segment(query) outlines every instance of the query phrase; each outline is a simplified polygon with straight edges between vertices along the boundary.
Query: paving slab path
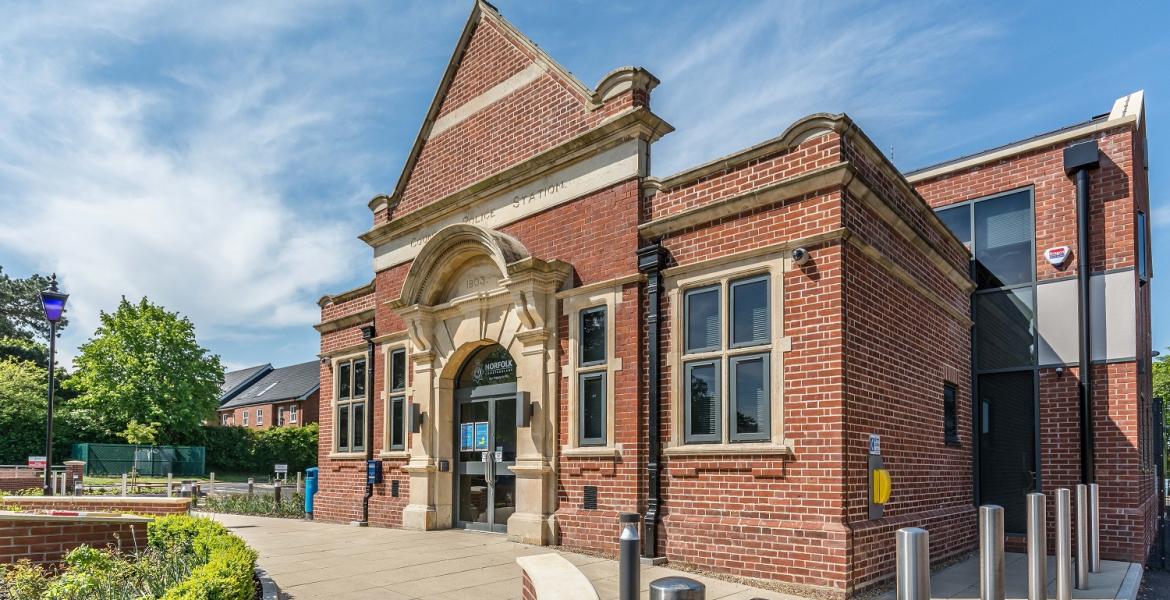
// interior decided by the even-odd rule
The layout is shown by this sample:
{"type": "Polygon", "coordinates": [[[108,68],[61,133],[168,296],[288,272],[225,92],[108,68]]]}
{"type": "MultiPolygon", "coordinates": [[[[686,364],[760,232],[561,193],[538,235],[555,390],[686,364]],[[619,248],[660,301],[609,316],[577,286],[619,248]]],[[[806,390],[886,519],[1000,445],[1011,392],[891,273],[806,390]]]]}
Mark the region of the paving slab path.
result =
{"type": "MultiPolygon", "coordinates": [[[[361,528],[345,525],[248,516],[216,514],[211,516],[232,530],[260,553],[258,564],[281,590],[282,597],[294,600],[328,599],[335,600],[380,599],[467,599],[488,600],[521,598],[521,572],[514,559],[521,556],[554,552],[551,548],[509,542],[503,535],[459,530],[446,530],[425,532],[383,528],[361,528]]],[[[664,576],[683,575],[700,581],[707,586],[707,600],[798,600],[792,596],[657,566],[642,567],[642,598],[648,598],[648,583],[664,576]]],[[[587,575],[602,600],[618,600],[618,563],[612,560],[567,552],[558,552],[587,575]]]]}

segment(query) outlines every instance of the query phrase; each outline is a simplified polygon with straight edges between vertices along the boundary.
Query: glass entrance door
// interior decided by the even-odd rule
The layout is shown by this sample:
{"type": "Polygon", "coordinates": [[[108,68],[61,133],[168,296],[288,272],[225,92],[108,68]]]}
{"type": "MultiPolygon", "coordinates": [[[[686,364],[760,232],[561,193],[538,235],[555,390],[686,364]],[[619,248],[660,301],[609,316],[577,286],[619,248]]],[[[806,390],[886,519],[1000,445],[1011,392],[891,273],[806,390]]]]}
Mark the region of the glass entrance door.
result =
{"type": "Polygon", "coordinates": [[[507,520],[515,510],[515,476],[509,467],[515,465],[517,432],[515,366],[507,352],[499,346],[492,346],[477,352],[463,369],[456,394],[455,469],[456,525],[465,528],[506,533],[507,520]]]}

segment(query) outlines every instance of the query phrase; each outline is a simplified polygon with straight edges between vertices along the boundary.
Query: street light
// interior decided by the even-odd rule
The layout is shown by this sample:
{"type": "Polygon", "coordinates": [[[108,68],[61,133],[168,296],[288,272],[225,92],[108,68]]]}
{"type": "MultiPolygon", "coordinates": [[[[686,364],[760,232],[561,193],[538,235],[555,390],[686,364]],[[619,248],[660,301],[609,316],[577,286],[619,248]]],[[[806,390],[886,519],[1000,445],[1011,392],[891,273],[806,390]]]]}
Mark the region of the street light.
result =
{"type": "Polygon", "coordinates": [[[50,497],[53,492],[51,479],[53,414],[55,391],[55,342],[58,323],[62,316],[68,295],[58,290],[55,272],[51,277],[49,288],[40,292],[40,298],[45,317],[50,324],[50,340],[48,378],[48,395],[46,427],[46,438],[44,483],[43,494],[50,497]]]}

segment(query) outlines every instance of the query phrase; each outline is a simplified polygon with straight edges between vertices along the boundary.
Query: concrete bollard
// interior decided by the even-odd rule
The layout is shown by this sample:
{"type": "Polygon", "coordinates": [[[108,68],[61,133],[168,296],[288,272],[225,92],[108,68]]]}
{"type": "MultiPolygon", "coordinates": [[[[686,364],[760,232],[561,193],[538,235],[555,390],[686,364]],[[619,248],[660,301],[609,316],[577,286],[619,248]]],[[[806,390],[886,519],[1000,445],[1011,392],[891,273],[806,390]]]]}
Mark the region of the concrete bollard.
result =
{"type": "Polygon", "coordinates": [[[1027,516],[1027,586],[1028,600],[1046,600],[1047,580],[1046,500],[1045,495],[1041,493],[1031,493],[1026,496],[1027,516]]]}
{"type": "Polygon", "coordinates": [[[216,491],[215,473],[211,472],[209,475],[209,494],[214,495],[216,491]]]}
{"type": "Polygon", "coordinates": [[[1076,508],[1077,512],[1076,531],[1075,587],[1079,590],[1089,590],[1089,509],[1088,486],[1084,484],[1078,484],[1076,488],[1076,508]]]}
{"type": "Polygon", "coordinates": [[[247,481],[247,492],[249,496],[254,496],[254,478],[249,477],[247,481]]]}
{"type": "Polygon", "coordinates": [[[1089,569],[1091,573],[1097,573],[1101,572],[1101,567],[1099,549],[1099,485],[1095,483],[1088,484],[1089,504],[1089,569]]]}
{"type": "Polygon", "coordinates": [[[931,600],[930,580],[929,536],[925,529],[917,528],[902,528],[896,532],[896,564],[897,568],[896,583],[896,600],[931,600]]]}
{"type": "Polygon", "coordinates": [[[173,497],[173,476],[172,472],[167,474],[166,491],[166,497],[173,497]]]}
{"type": "Polygon", "coordinates": [[[125,498],[128,494],[128,478],[126,473],[123,473],[121,477],[121,496],[125,498]]]}
{"type": "Polygon", "coordinates": [[[980,583],[980,600],[1005,600],[1004,578],[1004,509],[997,505],[984,505],[979,508],[980,583]]]}
{"type": "Polygon", "coordinates": [[[640,514],[631,512],[624,512],[619,515],[619,522],[622,528],[619,539],[620,551],[619,576],[619,600],[638,600],[640,596],[640,537],[639,530],[640,514]]]}
{"type": "Polygon", "coordinates": [[[1071,600],[1073,584],[1072,565],[1071,519],[1070,490],[1062,488],[1056,490],[1055,508],[1056,516],[1056,554],[1055,558],[1056,570],[1056,578],[1055,587],[1057,600],[1071,600]]]}

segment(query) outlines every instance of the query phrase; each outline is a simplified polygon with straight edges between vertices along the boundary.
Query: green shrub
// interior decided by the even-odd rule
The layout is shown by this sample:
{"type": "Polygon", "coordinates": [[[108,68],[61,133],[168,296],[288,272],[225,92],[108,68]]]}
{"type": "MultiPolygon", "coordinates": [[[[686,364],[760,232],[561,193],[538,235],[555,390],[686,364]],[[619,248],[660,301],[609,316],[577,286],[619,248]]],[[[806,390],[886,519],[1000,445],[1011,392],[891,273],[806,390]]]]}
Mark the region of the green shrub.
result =
{"type": "Polygon", "coordinates": [[[287,518],[302,518],[304,514],[304,495],[299,493],[287,493],[278,506],[273,496],[265,494],[209,496],[202,504],[202,509],[212,512],[253,515],[287,518]]]}
{"type": "Polygon", "coordinates": [[[40,600],[48,586],[50,581],[49,575],[42,566],[31,563],[26,558],[15,564],[4,566],[2,571],[3,575],[2,579],[7,591],[10,600],[40,600]]]}
{"type": "Polygon", "coordinates": [[[291,474],[317,464],[319,432],[317,423],[303,426],[275,427],[258,431],[243,427],[231,427],[211,426],[203,428],[203,439],[200,443],[206,447],[207,470],[221,473],[270,473],[276,463],[287,463],[291,474]]]}

